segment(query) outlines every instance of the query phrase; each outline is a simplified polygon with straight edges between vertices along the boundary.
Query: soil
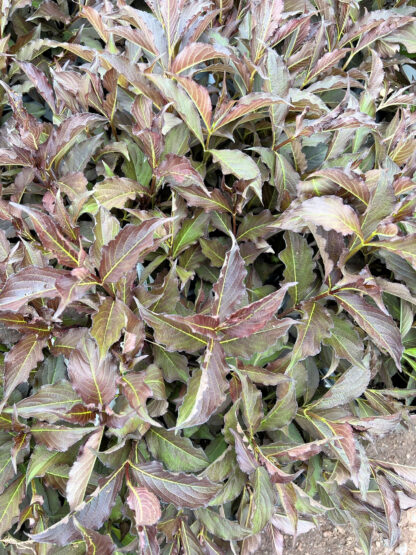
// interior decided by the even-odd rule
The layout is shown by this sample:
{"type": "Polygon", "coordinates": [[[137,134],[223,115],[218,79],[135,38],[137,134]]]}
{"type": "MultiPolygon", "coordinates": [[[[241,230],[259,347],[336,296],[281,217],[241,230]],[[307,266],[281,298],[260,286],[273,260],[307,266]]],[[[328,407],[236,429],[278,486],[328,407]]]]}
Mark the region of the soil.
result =
{"type": "MultiPolygon", "coordinates": [[[[352,530],[345,527],[336,527],[326,520],[321,520],[320,527],[298,537],[295,547],[291,537],[285,538],[285,544],[284,555],[351,555],[364,553],[360,547],[352,530]]],[[[416,433],[415,428],[405,432],[388,435],[375,441],[369,448],[369,455],[375,458],[408,465],[416,466],[415,456],[416,450],[416,433]]],[[[416,507],[403,512],[400,524],[401,536],[398,546],[392,549],[388,546],[388,540],[380,533],[374,532],[373,539],[372,555],[416,555],[416,507]]],[[[266,555],[270,552],[266,549],[261,552],[266,555]]]]}

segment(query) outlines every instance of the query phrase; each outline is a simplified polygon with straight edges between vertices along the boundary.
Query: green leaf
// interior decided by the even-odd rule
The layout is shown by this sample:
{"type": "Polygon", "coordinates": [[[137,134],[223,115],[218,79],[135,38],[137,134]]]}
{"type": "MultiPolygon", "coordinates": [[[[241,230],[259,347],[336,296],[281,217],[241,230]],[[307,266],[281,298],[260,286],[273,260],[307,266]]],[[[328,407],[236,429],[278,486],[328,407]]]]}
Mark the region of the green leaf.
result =
{"type": "Polygon", "coordinates": [[[312,248],[308,246],[306,239],[299,234],[288,231],[284,233],[286,248],[279,253],[279,258],[285,265],[285,269],[283,273],[286,282],[294,282],[293,287],[288,291],[295,306],[298,302],[304,300],[308,292],[315,281],[315,275],[314,271],[315,264],[313,260],[313,252],[312,248]]]}
{"type": "Polygon", "coordinates": [[[319,410],[330,409],[350,402],[361,396],[366,389],[370,381],[371,376],[369,368],[362,366],[353,366],[348,369],[322,397],[315,403],[311,405],[315,410],[319,410]]]}
{"type": "Polygon", "coordinates": [[[197,517],[211,534],[224,540],[242,540],[252,534],[251,530],[241,526],[238,522],[229,520],[223,517],[216,512],[210,509],[197,509],[195,513],[197,517]]]}
{"type": "Polygon", "coordinates": [[[195,219],[186,219],[173,241],[172,256],[175,258],[182,252],[194,243],[205,234],[205,232],[210,216],[206,212],[201,212],[195,219]]]}
{"type": "Polygon", "coordinates": [[[271,481],[268,473],[264,467],[258,467],[251,476],[250,480],[253,490],[252,502],[253,506],[251,514],[251,525],[253,533],[257,533],[264,529],[264,528],[270,520],[274,512],[276,497],[276,492],[271,481]]]}
{"type": "Polygon", "coordinates": [[[194,472],[199,472],[208,466],[208,460],[204,452],[201,448],[194,447],[190,439],[182,437],[174,432],[160,428],[151,427],[145,436],[148,447],[154,458],[163,462],[168,469],[173,471],[194,472]]]}
{"type": "Polygon", "coordinates": [[[219,162],[224,175],[232,174],[239,179],[252,181],[248,187],[251,187],[261,201],[262,195],[262,181],[259,168],[252,158],[239,150],[221,149],[223,150],[212,149],[208,151],[213,157],[214,162],[219,162]]]}
{"type": "Polygon", "coordinates": [[[276,393],[276,403],[265,416],[262,420],[258,429],[258,431],[272,431],[277,430],[289,424],[295,416],[297,412],[296,391],[294,381],[288,378],[287,381],[277,386],[276,393]]]}
{"type": "Polygon", "coordinates": [[[19,475],[0,496],[0,538],[5,532],[9,531],[12,526],[18,519],[20,512],[19,508],[25,494],[25,476],[19,475]]]}

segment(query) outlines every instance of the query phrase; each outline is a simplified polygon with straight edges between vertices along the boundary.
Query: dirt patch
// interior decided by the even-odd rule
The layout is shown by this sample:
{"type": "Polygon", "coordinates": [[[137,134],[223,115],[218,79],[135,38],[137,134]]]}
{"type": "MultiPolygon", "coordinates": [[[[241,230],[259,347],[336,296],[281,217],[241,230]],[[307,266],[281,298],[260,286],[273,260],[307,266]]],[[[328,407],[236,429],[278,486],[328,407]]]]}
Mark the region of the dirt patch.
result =
{"type": "MultiPolygon", "coordinates": [[[[352,530],[347,527],[335,527],[326,520],[322,520],[319,528],[300,536],[293,547],[292,538],[286,537],[284,555],[348,555],[364,553],[360,547],[352,530]]],[[[402,464],[415,465],[416,441],[416,433],[414,429],[402,433],[390,435],[376,441],[369,447],[369,456],[402,464]]],[[[401,532],[400,544],[393,551],[388,545],[388,541],[381,533],[375,532],[373,538],[373,544],[372,555],[416,555],[416,507],[405,511],[400,522],[401,532]]],[[[263,553],[267,553],[266,549],[263,553]]]]}

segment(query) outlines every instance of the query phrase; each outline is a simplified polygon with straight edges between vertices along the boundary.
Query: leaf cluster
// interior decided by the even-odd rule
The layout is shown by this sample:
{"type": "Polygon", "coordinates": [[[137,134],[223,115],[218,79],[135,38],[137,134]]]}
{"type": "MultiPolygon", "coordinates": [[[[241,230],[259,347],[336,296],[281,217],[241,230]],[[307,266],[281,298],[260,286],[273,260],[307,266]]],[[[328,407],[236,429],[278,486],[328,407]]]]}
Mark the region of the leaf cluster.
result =
{"type": "Polygon", "coordinates": [[[367,457],[368,439],[405,427],[416,392],[416,336],[414,326],[416,295],[416,125],[412,79],[416,49],[416,7],[404,0],[395,4],[330,0],[167,0],[84,2],[14,0],[0,4],[0,119],[0,349],[2,389],[0,408],[0,541],[7,553],[65,554],[183,554],[260,553],[263,541],[282,554],[284,533],[294,537],[313,528],[319,515],[353,528],[364,551],[369,554],[374,528],[388,534],[392,547],[398,542],[400,509],[416,505],[416,469],[367,457]]]}

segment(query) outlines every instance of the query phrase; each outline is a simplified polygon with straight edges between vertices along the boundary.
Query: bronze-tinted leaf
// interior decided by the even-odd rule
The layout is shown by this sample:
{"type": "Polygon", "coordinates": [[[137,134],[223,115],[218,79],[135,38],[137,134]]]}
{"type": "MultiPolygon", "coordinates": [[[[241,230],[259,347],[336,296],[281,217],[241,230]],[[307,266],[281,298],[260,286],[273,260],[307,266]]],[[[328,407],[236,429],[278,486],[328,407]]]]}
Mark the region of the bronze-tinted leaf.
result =
{"type": "Polygon", "coordinates": [[[87,434],[95,430],[95,428],[91,427],[83,428],[77,427],[57,426],[49,424],[36,424],[31,428],[31,432],[36,441],[40,444],[45,446],[48,450],[64,452],[87,434]]]}
{"type": "Polygon", "coordinates": [[[234,240],[232,246],[227,253],[218,280],[213,287],[215,296],[213,305],[212,314],[219,317],[221,321],[230,315],[238,306],[244,294],[244,281],[246,274],[245,266],[237,244],[234,240]]]}
{"type": "Polygon", "coordinates": [[[143,487],[135,487],[128,481],[129,494],[127,498],[127,502],[129,506],[135,513],[135,522],[137,527],[144,526],[150,526],[157,523],[161,517],[161,511],[160,504],[155,494],[143,487]]]}
{"type": "Polygon", "coordinates": [[[104,358],[113,344],[120,338],[121,331],[127,325],[127,308],[125,304],[117,299],[106,298],[92,318],[93,324],[91,328],[91,334],[95,339],[99,348],[101,358],[104,358]]]}
{"type": "Polygon", "coordinates": [[[79,455],[71,468],[68,481],[66,485],[67,500],[71,510],[73,510],[80,505],[84,498],[86,490],[90,480],[103,434],[103,427],[91,434],[85,443],[80,449],[79,455]]]}
{"type": "Polygon", "coordinates": [[[357,294],[345,291],[333,295],[339,303],[356,321],[368,334],[378,347],[384,351],[390,354],[399,370],[401,369],[401,358],[403,351],[403,347],[400,332],[391,316],[384,313],[374,305],[369,303],[357,294]]]}
{"type": "Polygon", "coordinates": [[[93,404],[97,406],[101,406],[106,405],[112,401],[116,393],[116,365],[110,354],[107,353],[103,358],[100,355],[99,349],[95,341],[89,338],[83,338],[78,345],[70,354],[68,366],[68,373],[72,384],[74,388],[86,404],[93,404]]]}
{"type": "Polygon", "coordinates": [[[104,247],[99,272],[103,282],[112,283],[116,282],[129,270],[133,268],[147,250],[153,246],[154,242],[154,233],[158,227],[169,220],[158,219],[152,218],[143,222],[138,226],[131,224],[127,225],[119,232],[117,236],[104,247]]]}
{"type": "Polygon", "coordinates": [[[192,508],[205,507],[216,494],[219,490],[219,486],[215,484],[206,478],[197,478],[195,475],[182,473],[174,473],[166,471],[160,463],[153,461],[153,462],[137,465],[131,464],[131,470],[138,483],[153,493],[164,502],[168,503],[172,503],[177,507],[192,508]]]}
{"type": "Polygon", "coordinates": [[[225,392],[228,387],[226,376],[228,369],[225,359],[224,353],[218,342],[210,340],[202,360],[201,369],[194,372],[191,379],[188,384],[187,392],[179,409],[176,427],[178,429],[185,428],[205,423],[210,417],[221,405],[225,399],[225,392]]]}
{"type": "Polygon", "coordinates": [[[24,337],[17,343],[13,347],[5,356],[4,384],[4,388],[2,406],[3,406],[14,389],[20,384],[28,380],[30,373],[44,357],[43,350],[47,343],[46,338],[39,338],[36,334],[31,334],[24,337]]]}
{"type": "Polygon", "coordinates": [[[293,283],[287,283],[277,291],[234,312],[221,324],[220,330],[225,330],[228,338],[235,337],[240,338],[250,336],[265,327],[279,309],[289,288],[297,285],[293,283]]]}
{"type": "Polygon", "coordinates": [[[357,214],[351,206],[344,204],[339,197],[331,196],[325,196],[308,199],[297,206],[286,210],[282,216],[277,221],[276,226],[285,229],[298,232],[303,230],[304,226],[310,224],[322,226],[326,230],[334,230],[344,235],[349,235],[354,234],[362,239],[362,233],[360,223],[357,214]]]}
{"type": "Polygon", "coordinates": [[[67,273],[51,268],[37,268],[33,266],[29,266],[19,271],[8,279],[0,294],[0,311],[8,310],[16,312],[27,303],[34,299],[41,298],[55,298],[58,294],[56,288],[56,280],[67,273]]]}

